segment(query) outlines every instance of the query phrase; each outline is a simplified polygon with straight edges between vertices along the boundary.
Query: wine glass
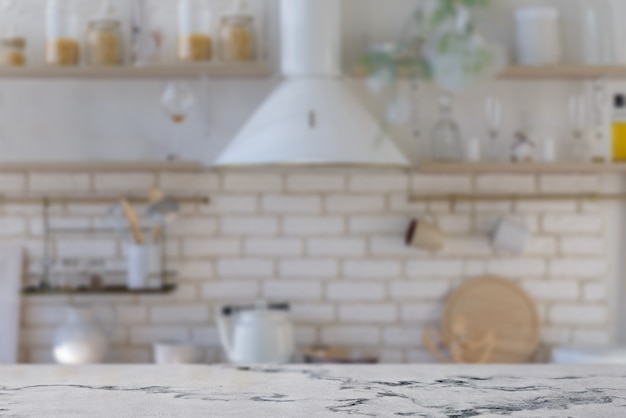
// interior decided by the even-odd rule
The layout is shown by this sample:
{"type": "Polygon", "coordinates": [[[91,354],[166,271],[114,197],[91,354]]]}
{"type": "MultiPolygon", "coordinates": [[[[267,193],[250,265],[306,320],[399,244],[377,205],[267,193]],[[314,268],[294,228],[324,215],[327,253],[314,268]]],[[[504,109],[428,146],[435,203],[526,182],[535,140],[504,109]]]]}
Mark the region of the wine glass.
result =
{"type": "Polygon", "coordinates": [[[171,148],[167,158],[170,161],[181,158],[181,140],[177,141],[175,129],[186,121],[195,103],[195,98],[188,83],[180,82],[168,82],[165,88],[161,99],[161,103],[170,120],[170,136],[171,148]]]}
{"type": "Polygon", "coordinates": [[[486,120],[488,135],[490,142],[487,148],[487,156],[490,161],[498,161],[498,140],[500,132],[502,117],[502,104],[500,99],[490,96],[486,98],[485,108],[486,120]]]}
{"type": "Polygon", "coordinates": [[[569,118],[572,129],[572,156],[575,161],[584,161],[587,156],[587,145],[585,142],[585,130],[587,119],[586,105],[584,97],[582,95],[572,94],[569,99],[569,118]]]}

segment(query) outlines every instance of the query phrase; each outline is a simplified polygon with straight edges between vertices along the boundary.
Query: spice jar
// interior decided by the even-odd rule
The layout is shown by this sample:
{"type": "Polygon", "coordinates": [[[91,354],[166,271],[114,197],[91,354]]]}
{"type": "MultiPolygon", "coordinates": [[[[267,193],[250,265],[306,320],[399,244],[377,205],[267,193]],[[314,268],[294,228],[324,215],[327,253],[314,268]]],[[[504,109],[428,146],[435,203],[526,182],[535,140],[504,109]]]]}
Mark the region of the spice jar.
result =
{"type": "Polygon", "coordinates": [[[246,13],[246,2],[240,2],[238,9],[234,12],[225,15],[221,18],[219,30],[219,55],[221,60],[227,62],[231,62],[252,61],[256,59],[256,38],[254,26],[254,17],[250,14],[246,13]]]}
{"type": "Polygon", "coordinates": [[[0,56],[0,62],[2,66],[9,67],[15,67],[24,66],[26,62],[25,50],[26,46],[26,39],[18,36],[3,37],[0,42],[2,48],[0,56]]]}
{"type": "Polygon", "coordinates": [[[121,21],[115,18],[115,12],[111,0],[103,2],[104,6],[103,11],[100,16],[89,21],[85,43],[86,43],[86,64],[96,66],[110,66],[121,65],[123,62],[123,38],[121,26],[121,21]]]}
{"type": "Polygon", "coordinates": [[[209,9],[207,5],[204,1],[196,0],[179,0],[179,25],[178,56],[181,61],[195,62],[210,61],[212,57],[213,43],[211,35],[211,25],[209,9]]]}
{"type": "Polygon", "coordinates": [[[78,38],[78,19],[71,0],[48,0],[46,14],[46,63],[50,65],[69,66],[75,66],[79,64],[80,58],[80,44],[78,38]]]}

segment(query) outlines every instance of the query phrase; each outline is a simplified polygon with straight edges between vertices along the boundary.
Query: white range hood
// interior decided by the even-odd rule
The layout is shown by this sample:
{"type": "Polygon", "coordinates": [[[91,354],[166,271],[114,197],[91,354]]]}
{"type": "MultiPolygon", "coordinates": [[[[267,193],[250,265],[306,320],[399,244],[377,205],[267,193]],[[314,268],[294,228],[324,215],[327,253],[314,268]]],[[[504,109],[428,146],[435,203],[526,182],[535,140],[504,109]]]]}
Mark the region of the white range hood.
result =
{"type": "Polygon", "coordinates": [[[266,101],[217,160],[216,166],[231,167],[285,165],[340,166],[340,165],[405,167],[410,163],[383,130],[379,124],[348,90],[341,80],[341,0],[281,0],[282,72],[287,79],[266,101]]]}

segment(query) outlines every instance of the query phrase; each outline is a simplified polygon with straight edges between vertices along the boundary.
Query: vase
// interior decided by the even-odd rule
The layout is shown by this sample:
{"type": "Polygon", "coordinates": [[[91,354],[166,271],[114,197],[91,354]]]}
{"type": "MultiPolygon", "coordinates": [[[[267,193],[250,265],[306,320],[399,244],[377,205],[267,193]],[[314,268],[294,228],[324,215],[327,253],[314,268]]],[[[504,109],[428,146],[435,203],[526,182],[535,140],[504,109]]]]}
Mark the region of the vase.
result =
{"type": "Polygon", "coordinates": [[[105,332],[101,325],[96,321],[94,310],[88,307],[76,306],[67,307],[66,321],[56,332],[54,340],[54,357],[58,363],[74,365],[79,364],[85,364],[102,363],[106,356],[108,349],[108,340],[105,332]]]}

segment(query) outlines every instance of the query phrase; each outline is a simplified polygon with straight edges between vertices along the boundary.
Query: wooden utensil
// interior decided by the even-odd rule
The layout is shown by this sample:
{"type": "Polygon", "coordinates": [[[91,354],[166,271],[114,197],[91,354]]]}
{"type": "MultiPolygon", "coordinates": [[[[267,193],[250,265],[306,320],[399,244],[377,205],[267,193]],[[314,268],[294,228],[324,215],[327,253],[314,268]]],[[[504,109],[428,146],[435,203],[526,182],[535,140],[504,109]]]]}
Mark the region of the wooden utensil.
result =
{"type": "Polygon", "coordinates": [[[521,363],[529,361],[538,346],[540,337],[540,319],[534,302],[526,292],[510,280],[493,277],[485,277],[470,281],[457,289],[448,300],[442,320],[442,341],[458,341],[460,333],[464,335],[462,340],[465,344],[461,357],[466,362],[474,363],[483,359],[485,348],[489,346],[490,333],[493,333],[493,345],[488,363],[521,363]],[[472,344],[478,344],[472,350],[472,344]],[[460,325],[460,321],[466,323],[460,325]]]}
{"type": "Polygon", "coordinates": [[[136,244],[141,245],[145,243],[143,235],[140,228],[137,214],[134,209],[125,198],[120,199],[120,204],[122,208],[130,229],[133,239],[136,244]]]}

